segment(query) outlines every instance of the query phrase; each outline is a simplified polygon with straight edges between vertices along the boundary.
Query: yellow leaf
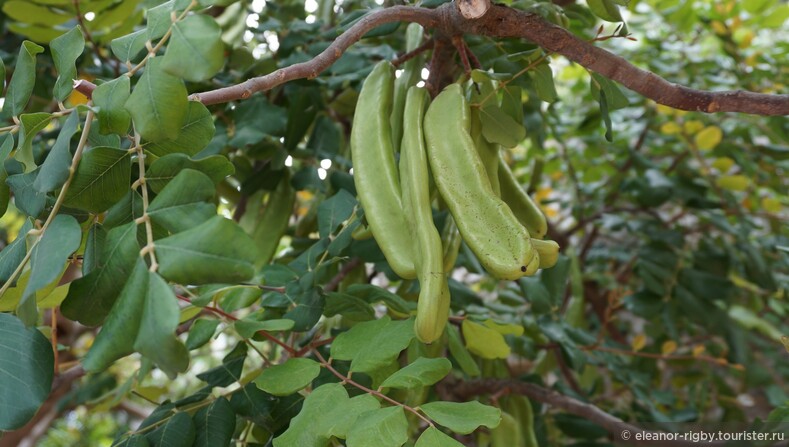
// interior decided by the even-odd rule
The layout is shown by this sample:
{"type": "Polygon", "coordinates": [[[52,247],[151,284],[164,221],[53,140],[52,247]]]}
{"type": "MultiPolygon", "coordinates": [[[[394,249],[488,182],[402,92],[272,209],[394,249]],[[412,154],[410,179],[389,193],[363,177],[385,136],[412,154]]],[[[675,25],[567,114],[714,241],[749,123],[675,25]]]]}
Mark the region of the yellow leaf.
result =
{"type": "Polygon", "coordinates": [[[661,348],[661,351],[663,355],[669,355],[675,352],[677,348],[677,343],[672,340],[671,340],[664,342],[661,348]]]}
{"type": "Polygon", "coordinates": [[[750,47],[753,39],[754,38],[754,34],[752,31],[748,31],[747,33],[742,36],[738,46],[742,49],[744,49],[750,47]]]}
{"type": "Polygon", "coordinates": [[[675,109],[665,105],[661,104],[657,104],[657,112],[663,115],[671,115],[675,113],[676,111],[675,109]]]}
{"type": "Polygon", "coordinates": [[[719,157],[714,160],[710,165],[715,168],[724,173],[728,171],[735,165],[735,161],[729,157],[719,157]]]}
{"type": "Polygon", "coordinates": [[[501,324],[494,321],[490,319],[487,320],[482,323],[489,328],[494,330],[498,332],[503,335],[513,335],[518,336],[523,335],[524,329],[522,325],[512,324],[501,324]]]}
{"type": "Polygon", "coordinates": [[[667,122],[662,125],[660,129],[660,132],[666,135],[672,135],[679,134],[682,130],[678,123],[671,121],[673,122],[667,122]]]}
{"type": "Polygon", "coordinates": [[[785,336],[781,336],[781,341],[787,351],[788,353],[789,351],[789,337],[785,336]]]}
{"type": "Polygon", "coordinates": [[[462,332],[467,348],[470,352],[483,358],[492,359],[500,358],[503,359],[508,357],[511,351],[502,334],[494,330],[466,319],[462,324],[462,332]]]}
{"type": "Polygon", "coordinates": [[[724,35],[728,33],[728,31],[726,27],[722,22],[715,20],[711,22],[711,25],[715,33],[719,35],[724,35]]]}
{"type": "Polygon", "coordinates": [[[695,135],[695,145],[701,150],[710,150],[716,147],[722,141],[722,132],[720,128],[716,126],[708,126],[695,135]]]}
{"type": "Polygon", "coordinates": [[[776,213],[780,212],[782,208],[782,204],[778,199],[770,197],[765,197],[761,199],[761,206],[763,210],[772,213],[776,213]]]}
{"type": "Polygon", "coordinates": [[[643,334],[637,334],[632,341],[631,345],[633,350],[637,352],[644,348],[645,345],[647,340],[645,335],[643,334]]]}
{"type": "Polygon", "coordinates": [[[716,185],[721,188],[732,191],[743,191],[747,189],[750,184],[750,180],[747,176],[741,175],[725,175],[717,178],[716,181],[716,185]]]}
{"type": "Polygon", "coordinates": [[[694,357],[697,357],[702,355],[705,351],[705,347],[702,345],[695,345],[692,352],[694,357]]]}
{"type": "Polygon", "coordinates": [[[167,388],[162,386],[137,386],[134,390],[135,392],[147,400],[154,402],[158,401],[161,396],[166,392],[167,392],[167,388]]]}
{"type": "Polygon", "coordinates": [[[697,120],[689,120],[684,125],[684,129],[686,133],[691,135],[696,133],[704,129],[704,125],[701,121],[697,120]]]}
{"type": "Polygon", "coordinates": [[[547,186],[542,186],[538,188],[537,189],[534,194],[534,200],[539,203],[543,201],[549,197],[553,191],[551,187],[547,186]]]}

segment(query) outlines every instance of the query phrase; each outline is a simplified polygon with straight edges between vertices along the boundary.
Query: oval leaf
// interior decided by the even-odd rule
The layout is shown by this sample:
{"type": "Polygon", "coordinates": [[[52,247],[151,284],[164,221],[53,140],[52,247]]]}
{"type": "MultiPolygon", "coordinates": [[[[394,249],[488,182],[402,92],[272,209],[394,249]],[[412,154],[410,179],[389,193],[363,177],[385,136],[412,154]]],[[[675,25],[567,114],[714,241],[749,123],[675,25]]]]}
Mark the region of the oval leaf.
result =
{"type": "Polygon", "coordinates": [[[207,15],[199,14],[188,16],[183,20],[172,25],[172,35],[163,59],[162,68],[172,75],[191,81],[201,81],[211,78],[222,68],[224,61],[224,47],[221,38],[222,30],[213,18],[207,15]]]}
{"type": "Polygon", "coordinates": [[[145,140],[156,142],[176,138],[184,122],[188,106],[187,91],[182,80],[167,73],[161,67],[161,58],[153,58],[148,61],[144,72],[125,104],[126,108],[131,115],[135,128],[145,140]]]}
{"type": "Polygon", "coordinates": [[[255,379],[255,384],[264,391],[276,396],[284,396],[292,394],[308,386],[320,373],[320,364],[310,359],[304,358],[291,358],[283,364],[274,366],[264,369],[260,375],[255,379]]]}
{"type": "Polygon", "coordinates": [[[155,247],[156,253],[159,263],[159,272],[169,280],[181,284],[232,283],[242,282],[251,278],[254,274],[254,262],[256,258],[256,250],[250,237],[235,223],[220,216],[215,217],[194,228],[157,241],[155,247]]]}
{"type": "Polygon", "coordinates": [[[65,197],[65,204],[72,207],[89,211],[97,214],[104,211],[124,197],[129,188],[131,171],[131,161],[129,152],[111,147],[100,146],[94,148],[83,155],[76,173],[65,197]]]}
{"type": "Polygon", "coordinates": [[[474,401],[461,403],[455,402],[436,401],[421,405],[420,409],[435,422],[459,434],[470,434],[479,427],[483,425],[491,429],[497,427],[501,420],[501,411],[497,408],[474,401]]]}
{"type": "Polygon", "coordinates": [[[13,430],[22,426],[30,420],[50,393],[54,372],[54,357],[50,342],[35,328],[26,328],[19,319],[9,314],[0,313],[0,326],[2,333],[0,337],[0,430],[13,430]]]}

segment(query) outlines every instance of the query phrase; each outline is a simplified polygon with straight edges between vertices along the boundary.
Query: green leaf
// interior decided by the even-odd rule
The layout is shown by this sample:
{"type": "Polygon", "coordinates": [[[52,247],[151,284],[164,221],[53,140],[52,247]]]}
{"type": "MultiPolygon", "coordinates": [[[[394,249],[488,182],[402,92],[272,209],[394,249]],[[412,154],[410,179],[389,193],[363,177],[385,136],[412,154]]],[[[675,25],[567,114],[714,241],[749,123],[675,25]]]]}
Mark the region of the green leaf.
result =
{"type": "Polygon", "coordinates": [[[147,143],[143,145],[145,149],[158,157],[162,157],[168,154],[175,153],[184,153],[191,156],[196,154],[206,147],[213,137],[215,132],[215,128],[212,116],[206,107],[201,103],[197,101],[189,101],[185,118],[177,138],[170,140],[165,140],[153,143],[147,143]]]}
{"type": "Polygon", "coordinates": [[[148,284],[139,332],[134,343],[134,349],[150,359],[170,377],[174,377],[176,373],[186,371],[190,359],[188,351],[181,341],[176,337],[175,332],[179,324],[179,309],[176,297],[166,282],[157,273],[149,272],[148,284]]]}
{"type": "Polygon", "coordinates": [[[4,91],[6,75],[6,70],[5,65],[1,57],[0,59],[0,94],[1,96],[3,91],[4,91]]]}
{"type": "Polygon", "coordinates": [[[159,272],[169,280],[181,284],[236,283],[248,280],[254,275],[254,262],[256,258],[256,249],[250,237],[234,222],[220,216],[216,216],[196,227],[157,241],[155,248],[159,264],[159,272]]]}
{"type": "Polygon", "coordinates": [[[420,436],[415,445],[415,447],[461,447],[464,445],[442,432],[437,427],[428,427],[420,436]]]}
{"type": "Polygon", "coordinates": [[[78,130],[79,124],[79,115],[75,110],[68,117],[63,124],[56,140],[49,154],[41,166],[41,170],[39,175],[33,183],[33,187],[38,191],[44,193],[60,188],[68,178],[72,157],[70,146],[71,139],[74,133],[78,130]]]}
{"type": "Polygon", "coordinates": [[[229,446],[235,429],[236,423],[235,413],[226,398],[220,396],[209,405],[199,410],[193,417],[196,435],[193,446],[201,447],[229,446]]]}
{"type": "Polygon", "coordinates": [[[135,56],[139,55],[144,48],[148,37],[147,30],[142,29],[132,33],[112,40],[111,43],[111,47],[112,51],[119,60],[123,62],[130,62],[136,59],[135,56]]]}
{"type": "Polygon", "coordinates": [[[310,385],[315,378],[320,374],[321,369],[320,364],[310,359],[304,358],[291,358],[282,364],[269,367],[263,370],[259,376],[254,381],[257,386],[264,391],[276,396],[285,396],[296,392],[310,385]]]}
{"type": "Polygon", "coordinates": [[[290,422],[288,429],[272,441],[275,447],[310,446],[328,446],[331,437],[345,438],[347,433],[355,423],[359,415],[379,408],[380,404],[373,396],[366,394],[349,399],[347,391],[341,384],[333,383],[318,387],[305,398],[301,411],[290,422]]]}
{"type": "Polygon", "coordinates": [[[597,17],[610,22],[619,22],[623,21],[621,14],[617,5],[613,0],[587,0],[590,9],[597,17]]]}
{"type": "Polygon", "coordinates": [[[393,321],[386,315],[381,319],[357,324],[349,330],[338,335],[331,346],[331,356],[338,360],[351,360],[350,372],[370,372],[390,364],[409,344],[415,336],[413,329],[413,319],[393,321]]]}
{"type": "Polygon", "coordinates": [[[188,106],[187,91],[182,80],[167,73],[162,69],[161,58],[153,58],[148,61],[144,72],[131,94],[125,105],[131,115],[135,128],[145,140],[156,142],[171,139],[177,138],[186,117],[188,106]]]}
{"type": "MultiPolygon", "coordinates": [[[[79,248],[81,240],[81,227],[74,217],[67,215],[57,215],[52,221],[46,231],[32,251],[30,260],[31,270],[30,278],[26,287],[20,307],[24,306],[26,300],[35,300],[35,293],[57,279],[64,269],[69,255],[79,248]]],[[[31,315],[32,319],[25,319],[28,326],[36,323],[37,315],[31,315]]]]}
{"type": "Polygon", "coordinates": [[[189,81],[201,81],[211,78],[222,68],[224,61],[224,47],[221,37],[222,30],[212,17],[203,14],[189,15],[183,20],[173,24],[171,37],[163,59],[162,68],[169,73],[189,81]]]}
{"type": "Polygon", "coordinates": [[[134,352],[134,344],[139,332],[148,286],[149,277],[147,267],[144,261],[138,257],[129,279],[121,290],[120,295],[110,311],[105,323],[95,338],[87,354],[81,363],[87,372],[101,372],[117,360],[134,352]]]}
{"type": "Polygon", "coordinates": [[[293,329],[295,321],[288,319],[282,319],[264,320],[260,321],[253,319],[248,316],[235,322],[234,326],[239,335],[244,338],[251,338],[259,331],[273,332],[286,331],[293,329]]]}
{"type": "Polygon", "coordinates": [[[92,99],[95,106],[99,109],[97,114],[99,126],[99,130],[101,134],[115,134],[124,135],[128,132],[131,121],[131,116],[124,106],[130,95],[130,78],[125,75],[104,83],[96,87],[92,94],[92,99]]]}
{"type": "Polygon", "coordinates": [[[36,55],[44,51],[44,48],[30,41],[24,41],[19,52],[13,74],[8,86],[2,111],[2,116],[17,116],[22,113],[32,93],[35,83],[36,59],[36,55]]]}
{"type": "Polygon", "coordinates": [[[235,169],[232,163],[225,157],[221,155],[216,155],[197,160],[193,160],[184,154],[170,154],[158,159],[152,163],[146,174],[147,185],[151,187],[154,192],[159,193],[169,181],[171,181],[181,170],[187,168],[199,171],[207,175],[216,184],[220,183],[224,178],[234,173],[235,169]]]}
{"type": "Polygon", "coordinates": [[[139,256],[140,247],[137,241],[137,226],[133,221],[125,225],[111,229],[107,235],[101,263],[93,268],[89,274],[72,282],[69,288],[69,292],[61,307],[62,314],[70,319],[88,326],[96,326],[101,324],[113,306],[118,296],[118,291],[122,289],[132,271],[139,256]]]}
{"type": "Polygon", "coordinates": [[[447,375],[451,371],[452,367],[451,362],[445,358],[430,358],[420,357],[414,362],[399,370],[387,378],[381,385],[381,387],[396,388],[414,388],[424,386],[430,386],[436,383],[447,375]]]}
{"type": "Polygon", "coordinates": [[[516,122],[497,105],[487,105],[480,109],[480,117],[482,124],[482,130],[484,138],[489,142],[499,144],[507,148],[515,147],[519,143],[525,138],[526,134],[525,128],[521,124],[516,122]]]}
{"type": "Polygon", "coordinates": [[[364,447],[368,446],[385,447],[401,447],[408,439],[408,423],[403,408],[398,406],[369,411],[361,414],[354,425],[349,430],[347,436],[347,447],[364,447]]]}
{"type": "Polygon", "coordinates": [[[210,340],[214,335],[219,324],[219,320],[213,319],[197,319],[192,325],[189,331],[185,345],[190,350],[196,349],[202,346],[210,340]]]}
{"type": "Polygon", "coordinates": [[[68,206],[89,211],[96,214],[104,211],[124,197],[130,187],[131,165],[130,153],[124,150],[103,146],[94,148],[84,153],[71,184],[66,194],[64,203],[68,206]]]}
{"type": "Polygon", "coordinates": [[[31,217],[36,218],[40,216],[44,209],[47,199],[46,194],[38,191],[33,186],[40,172],[40,168],[28,173],[12,175],[7,178],[6,182],[14,196],[14,204],[18,210],[31,217]]]}
{"type": "Polygon", "coordinates": [[[147,10],[147,40],[155,41],[166,34],[172,24],[171,14],[174,1],[170,0],[147,10]]]}
{"type": "Polygon", "coordinates": [[[293,331],[306,331],[312,328],[319,320],[323,312],[325,300],[322,291],[316,287],[311,287],[294,295],[290,295],[290,299],[297,305],[294,308],[283,315],[284,318],[294,321],[293,331]]]}
{"type": "Polygon", "coordinates": [[[501,422],[501,411],[497,408],[474,401],[461,403],[453,402],[436,401],[427,403],[420,406],[420,409],[430,418],[437,423],[459,434],[470,434],[480,426],[485,426],[491,429],[495,428],[501,422]]]}
{"type": "Polygon", "coordinates": [[[318,207],[318,221],[319,233],[322,238],[326,238],[336,230],[338,226],[348,219],[352,214],[357,203],[356,199],[346,190],[341,189],[333,196],[327,200],[323,201],[318,207]]]}
{"type": "Polygon", "coordinates": [[[553,75],[550,65],[547,62],[536,66],[533,70],[529,72],[534,84],[535,89],[538,95],[541,100],[550,103],[554,102],[558,99],[558,95],[556,91],[553,75]]]}
{"type": "MultiPolygon", "coordinates": [[[[20,229],[15,240],[9,244],[0,251],[0,284],[5,284],[9,279],[15,270],[22,261],[27,251],[26,235],[33,227],[32,223],[30,219],[25,219],[24,223],[20,229]]],[[[17,280],[11,285],[14,286],[17,280]]]]}
{"type": "Polygon", "coordinates": [[[20,428],[32,418],[49,395],[54,374],[54,357],[51,344],[38,329],[25,327],[20,320],[10,314],[0,313],[0,326],[2,333],[0,337],[0,430],[8,431],[20,428]]]}
{"type": "Polygon", "coordinates": [[[216,205],[208,202],[214,199],[216,192],[213,182],[203,173],[190,169],[184,169],[163,189],[150,204],[148,213],[153,221],[173,233],[177,233],[194,227],[216,215],[216,205]]]}
{"type": "Polygon", "coordinates": [[[189,447],[193,446],[196,436],[194,423],[188,413],[184,412],[176,412],[166,423],[159,425],[156,429],[145,434],[146,439],[150,442],[152,446],[161,447],[189,447]]]}
{"type": "Polygon", "coordinates": [[[242,341],[222,359],[222,364],[207,371],[197,374],[197,378],[205,382],[211,387],[226,387],[241,380],[243,365],[247,355],[247,345],[242,341]]]}
{"type": "Polygon", "coordinates": [[[8,173],[5,167],[5,163],[14,147],[14,139],[12,134],[8,133],[2,137],[2,143],[0,143],[0,216],[3,216],[7,210],[10,197],[10,188],[6,181],[8,177],[8,173]]]}
{"type": "Polygon", "coordinates": [[[14,158],[25,166],[24,172],[29,173],[37,167],[34,158],[32,144],[36,134],[45,128],[51,122],[52,114],[40,112],[36,113],[24,114],[19,117],[20,123],[19,141],[14,158]]]}
{"type": "Polygon", "coordinates": [[[501,333],[482,325],[478,324],[467,319],[462,322],[462,331],[468,350],[477,355],[483,358],[491,359],[502,358],[507,358],[510,353],[510,349],[501,333]]]}
{"type": "Polygon", "coordinates": [[[73,89],[73,80],[77,78],[77,71],[75,63],[77,59],[82,53],[84,49],[84,38],[80,27],[76,26],[62,35],[52,40],[49,44],[52,55],[58,75],[54,88],[54,96],[56,100],[63,101],[67,98],[73,89]]]}
{"type": "Polygon", "coordinates": [[[590,86],[593,98],[599,101],[601,100],[600,94],[601,90],[604,92],[605,98],[609,111],[620,109],[629,106],[629,101],[616,82],[609,79],[596,73],[592,73],[591,76],[590,86]]]}
{"type": "Polygon", "coordinates": [[[331,292],[326,297],[324,311],[324,315],[331,317],[337,315],[341,315],[346,319],[353,321],[367,321],[375,319],[375,311],[372,306],[362,299],[345,293],[337,292],[331,292]]]}

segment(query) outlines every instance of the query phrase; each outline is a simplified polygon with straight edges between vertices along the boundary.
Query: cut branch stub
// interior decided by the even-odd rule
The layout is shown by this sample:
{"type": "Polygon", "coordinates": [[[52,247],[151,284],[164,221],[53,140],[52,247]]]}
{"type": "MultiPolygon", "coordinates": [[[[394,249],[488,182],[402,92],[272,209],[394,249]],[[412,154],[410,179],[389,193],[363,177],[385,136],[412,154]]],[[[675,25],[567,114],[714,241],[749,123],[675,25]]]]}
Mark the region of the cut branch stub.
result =
{"type": "Polygon", "coordinates": [[[456,0],[457,7],[460,11],[462,16],[467,19],[476,19],[482,17],[487,12],[491,5],[490,0],[456,0]]]}

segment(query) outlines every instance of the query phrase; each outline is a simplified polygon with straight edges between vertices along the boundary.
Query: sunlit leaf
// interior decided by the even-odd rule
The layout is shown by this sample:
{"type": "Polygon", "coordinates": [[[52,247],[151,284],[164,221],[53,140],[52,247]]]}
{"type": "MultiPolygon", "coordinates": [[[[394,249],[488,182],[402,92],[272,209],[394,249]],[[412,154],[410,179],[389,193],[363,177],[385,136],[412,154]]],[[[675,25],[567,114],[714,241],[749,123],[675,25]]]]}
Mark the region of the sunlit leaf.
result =
{"type": "Polygon", "coordinates": [[[58,75],[54,88],[54,97],[59,101],[65,100],[71,92],[73,88],[73,80],[77,78],[77,70],[75,64],[78,57],[82,54],[85,43],[81,28],[76,26],[64,34],[52,40],[49,45],[58,75]]]}
{"type": "Polygon", "coordinates": [[[224,47],[221,37],[221,28],[211,16],[200,14],[189,16],[172,26],[172,34],[163,59],[162,68],[169,73],[189,81],[202,81],[210,78],[220,70],[224,62],[224,47]]]}

